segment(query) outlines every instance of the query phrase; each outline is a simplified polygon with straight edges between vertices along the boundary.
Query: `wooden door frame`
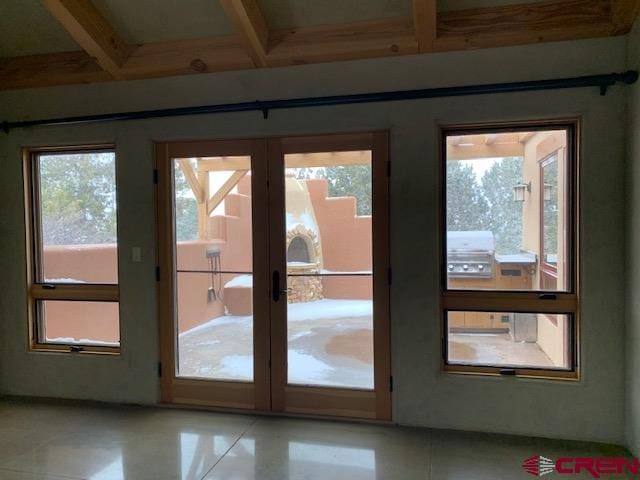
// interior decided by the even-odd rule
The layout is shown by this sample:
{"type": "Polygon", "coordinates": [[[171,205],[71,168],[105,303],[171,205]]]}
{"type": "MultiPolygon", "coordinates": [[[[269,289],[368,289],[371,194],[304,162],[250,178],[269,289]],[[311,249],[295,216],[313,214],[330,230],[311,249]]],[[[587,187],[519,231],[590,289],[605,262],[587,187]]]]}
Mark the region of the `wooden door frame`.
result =
{"type": "Polygon", "coordinates": [[[269,251],[266,180],[267,170],[264,139],[250,140],[230,140],[156,143],[156,148],[158,269],[159,273],[158,303],[159,307],[161,402],[268,411],[270,406],[269,357],[269,325],[268,268],[267,255],[269,251]],[[254,317],[253,341],[254,347],[254,382],[226,381],[177,377],[175,361],[176,343],[176,258],[175,251],[174,196],[172,177],[172,160],[182,158],[233,156],[251,156],[252,178],[264,180],[252,181],[252,217],[254,317]]]}
{"type": "Polygon", "coordinates": [[[286,272],[284,232],[286,231],[284,221],[285,202],[284,187],[284,155],[289,154],[342,151],[370,150],[372,154],[372,184],[373,202],[372,231],[373,253],[373,293],[374,377],[374,390],[291,385],[287,385],[287,303],[271,301],[272,335],[271,339],[272,365],[272,411],[300,414],[316,414],[384,420],[391,420],[391,397],[390,310],[389,216],[389,148],[388,131],[363,133],[286,137],[269,139],[267,149],[269,166],[271,244],[282,244],[280,249],[271,248],[271,268],[286,272]]]}
{"type": "Polygon", "coordinates": [[[389,231],[389,136],[387,131],[326,135],[277,137],[263,139],[162,142],[156,144],[157,198],[157,225],[159,280],[158,298],[159,310],[161,374],[161,402],[298,414],[307,414],[385,420],[391,420],[390,286],[389,231]],[[274,238],[284,234],[284,155],[290,153],[371,150],[373,203],[372,230],[373,251],[374,357],[374,390],[286,385],[287,345],[286,302],[274,302],[271,293],[271,274],[274,266],[280,262],[284,267],[284,242],[280,251],[270,247],[274,238]],[[171,159],[234,155],[250,155],[252,159],[252,177],[258,181],[252,183],[254,301],[254,383],[182,378],[175,377],[176,322],[175,233],[173,218],[173,191],[171,173],[171,159]]]}

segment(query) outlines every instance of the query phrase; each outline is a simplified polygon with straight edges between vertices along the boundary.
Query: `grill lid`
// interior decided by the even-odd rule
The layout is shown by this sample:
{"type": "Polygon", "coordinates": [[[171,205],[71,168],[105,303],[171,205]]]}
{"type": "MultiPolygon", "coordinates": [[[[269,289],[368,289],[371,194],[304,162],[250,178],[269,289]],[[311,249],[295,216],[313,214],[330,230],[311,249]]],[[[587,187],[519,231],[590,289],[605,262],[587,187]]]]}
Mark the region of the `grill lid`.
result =
{"type": "Polygon", "coordinates": [[[447,249],[449,253],[462,252],[485,252],[493,254],[495,247],[495,239],[493,233],[490,231],[449,231],[447,234],[447,249]]]}

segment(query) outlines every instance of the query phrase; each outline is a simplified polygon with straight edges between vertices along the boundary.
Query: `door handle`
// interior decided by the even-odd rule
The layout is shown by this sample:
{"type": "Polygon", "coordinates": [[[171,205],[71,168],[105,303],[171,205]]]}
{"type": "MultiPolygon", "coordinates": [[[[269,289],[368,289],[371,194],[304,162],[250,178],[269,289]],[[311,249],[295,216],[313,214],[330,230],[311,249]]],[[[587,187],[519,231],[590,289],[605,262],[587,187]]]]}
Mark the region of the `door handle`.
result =
{"type": "Polygon", "coordinates": [[[280,286],[280,275],[279,271],[275,270],[272,275],[272,298],[274,302],[278,302],[280,298],[281,293],[280,286]]]}

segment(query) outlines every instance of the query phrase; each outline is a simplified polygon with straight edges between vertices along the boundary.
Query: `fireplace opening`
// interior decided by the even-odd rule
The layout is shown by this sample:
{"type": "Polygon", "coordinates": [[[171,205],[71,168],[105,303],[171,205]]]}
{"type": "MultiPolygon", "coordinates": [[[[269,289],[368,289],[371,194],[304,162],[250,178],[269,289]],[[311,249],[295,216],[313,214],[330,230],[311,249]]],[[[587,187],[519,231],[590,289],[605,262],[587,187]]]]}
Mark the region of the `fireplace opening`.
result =
{"type": "Polygon", "coordinates": [[[311,259],[307,242],[301,237],[297,236],[292,239],[287,250],[287,262],[290,263],[294,262],[299,263],[311,263],[311,259]]]}

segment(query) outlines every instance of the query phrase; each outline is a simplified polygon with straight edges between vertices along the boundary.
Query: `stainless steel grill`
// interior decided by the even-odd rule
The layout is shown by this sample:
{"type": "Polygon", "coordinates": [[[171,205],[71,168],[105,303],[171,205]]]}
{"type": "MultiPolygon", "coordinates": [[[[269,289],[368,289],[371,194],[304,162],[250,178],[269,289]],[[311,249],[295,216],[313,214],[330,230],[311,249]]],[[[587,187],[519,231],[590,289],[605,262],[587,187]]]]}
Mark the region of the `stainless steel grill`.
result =
{"type": "Polygon", "coordinates": [[[493,278],[493,271],[495,247],[495,240],[492,232],[488,231],[449,231],[447,235],[447,270],[449,278],[493,278]]]}

